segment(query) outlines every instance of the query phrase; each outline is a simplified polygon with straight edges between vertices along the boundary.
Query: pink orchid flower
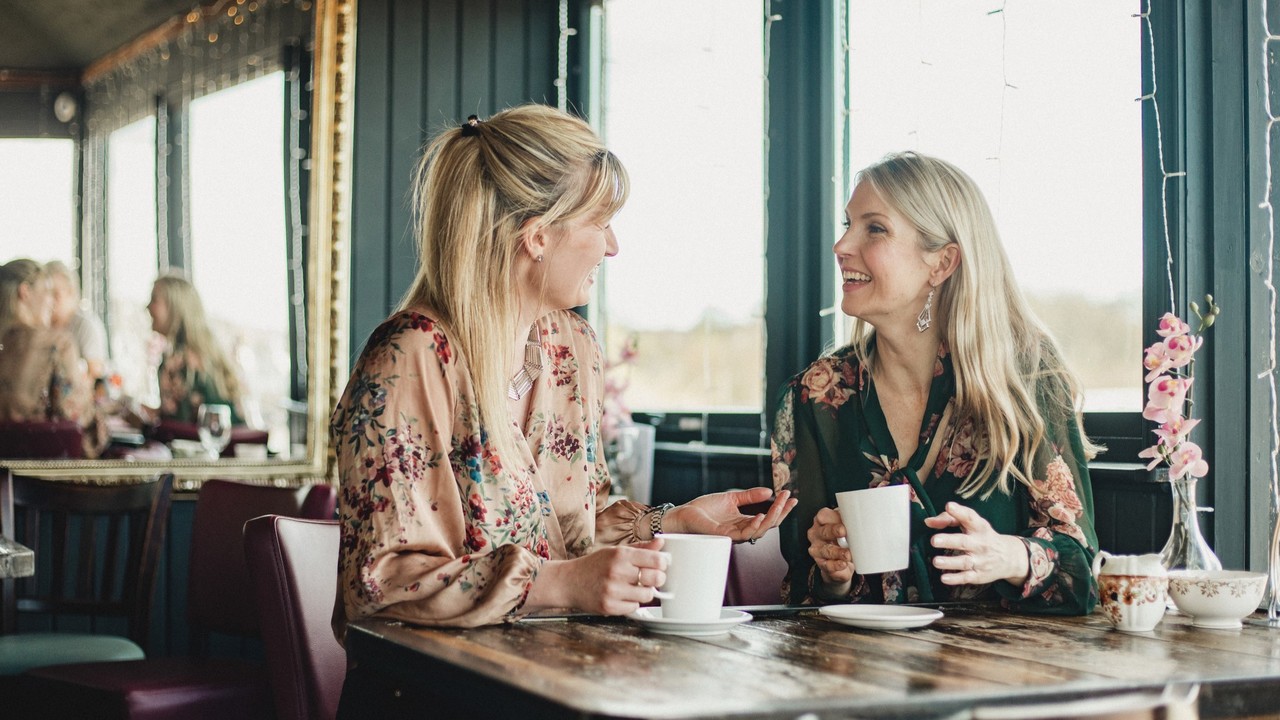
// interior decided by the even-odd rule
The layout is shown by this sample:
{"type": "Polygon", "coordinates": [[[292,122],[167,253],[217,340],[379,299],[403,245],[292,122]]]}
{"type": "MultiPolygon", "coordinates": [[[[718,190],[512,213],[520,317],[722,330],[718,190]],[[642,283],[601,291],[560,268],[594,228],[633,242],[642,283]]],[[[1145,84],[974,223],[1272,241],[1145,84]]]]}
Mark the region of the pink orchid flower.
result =
{"type": "Polygon", "coordinates": [[[1176,479],[1188,474],[1196,478],[1204,477],[1208,471],[1208,463],[1203,458],[1201,449],[1196,443],[1185,441],[1180,444],[1177,450],[1170,458],[1170,478],[1176,479]]]}
{"type": "Polygon", "coordinates": [[[1164,342],[1158,342],[1147,348],[1143,364],[1145,369],[1149,371],[1143,381],[1150,382],[1173,367],[1171,362],[1167,355],[1164,342]]]}
{"type": "Polygon", "coordinates": [[[1199,424],[1200,419],[1192,419],[1176,416],[1167,421],[1154,431],[1166,447],[1176,447],[1178,443],[1187,438],[1191,430],[1199,424]]]}
{"type": "Polygon", "coordinates": [[[1168,423],[1172,418],[1182,418],[1182,409],[1187,393],[1193,382],[1193,378],[1184,379],[1166,375],[1162,375],[1155,378],[1150,384],[1148,403],[1143,412],[1143,418],[1160,423],[1168,423]]]}
{"type": "Polygon", "coordinates": [[[1194,353],[1199,349],[1203,339],[1193,335],[1179,335],[1167,338],[1163,343],[1164,349],[1164,357],[1169,363],[1171,368],[1182,368],[1191,362],[1194,353]]]}
{"type": "Polygon", "coordinates": [[[1157,334],[1163,337],[1167,338],[1186,334],[1190,332],[1190,326],[1172,313],[1166,313],[1161,318],[1158,325],[1157,334]]]}

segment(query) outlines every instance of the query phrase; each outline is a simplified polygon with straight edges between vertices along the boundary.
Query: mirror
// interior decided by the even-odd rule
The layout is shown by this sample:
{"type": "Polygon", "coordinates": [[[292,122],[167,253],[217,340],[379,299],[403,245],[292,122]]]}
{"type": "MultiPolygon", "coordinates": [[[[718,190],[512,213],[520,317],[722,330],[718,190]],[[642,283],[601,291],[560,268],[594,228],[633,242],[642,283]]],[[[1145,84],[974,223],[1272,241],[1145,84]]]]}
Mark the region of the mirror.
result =
{"type": "MultiPolygon", "coordinates": [[[[39,91],[51,122],[82,124],[68,134],[77,140],[81,216],[77,258],[51,257],[46,243],[31,241],[5,256],[80,261],[85,299],[107,319],[113,374],[141,400],[155,400],[157,351],[146,309],[155,277],[167,269],[188,276],[203,299],[210,326],[245,378],[245,416],[269,433],[269,458],[175,459],[0,460],[0,465],[31,475],[75,477],[97,482],[148,476],[162,468],[176,471],[179,488],[194,489],[206,476],[234,477],[291,483],[328,476],[327,420],[345,373],[346,263],[347,259],[355,0],[217,0],[158,23],[154,17],[124,33],[134,40],[108,50],[61,84],[75,84],[69,91],[39,91]],[[219,132],[236,113],[259,113],[273,130],[238,136],[219,132]],[[260,217],[271,217],[277,226],[264,228],[260,217]],[[259,185],[282,188],[281,192],[262,191],[259,185]]],[[[166,3],[125,3],[139,19],[166,3]]],[[[39,63],[43,52],[29,42],[22,48],[39,63]]],[[[104,19],[103,34],[123,32],[104,19]]],[[[0,68],[0,85],[16,75],[0,68]]]]}

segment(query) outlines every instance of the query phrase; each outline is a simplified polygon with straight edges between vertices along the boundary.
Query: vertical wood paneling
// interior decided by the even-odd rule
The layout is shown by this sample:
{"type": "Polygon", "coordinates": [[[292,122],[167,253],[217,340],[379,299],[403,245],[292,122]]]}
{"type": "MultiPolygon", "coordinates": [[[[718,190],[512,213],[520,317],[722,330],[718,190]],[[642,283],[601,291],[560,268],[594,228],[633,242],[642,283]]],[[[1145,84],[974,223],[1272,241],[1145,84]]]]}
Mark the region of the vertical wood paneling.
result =
{"type": "Polygon", "coordinates": [[[391,68],[391,94],[388,99],[390,127],[388,167],[392,192],[388,198],[388,267],[389,287],[388,308],[397,303],[401,293],[396,288],[407,288],[412,282],[416,268],[416,255],[408,195],[409,179],[422,142],[422,125],[421,110],[426,89],[424,80],[425,54],[425,19],[423,3],[418,0],[395,0],[392,7],[392,46],[396,48],[395,63],[391,68]]]}
{"type": "Polygon", "coordinates": [[[386,269],[389,237],[387,204],[392,188],[388,165],[388,138],[390,115],[387,105],[393,49],[390,45],[390,6],[386,0],[370,0],[358,3],[357,32],[356,81],[354,88],[353,171],[352,188],[350,346],[353,355],[359,353],[367,336],[385,316],[390,290],[386,269]]]}
{"type": "Polygon", "coordinates": [[[557,76],[558,0],[528,0],[526,7],[526,23],[527,51],[524,68],[526,93],[529,100],[552,105],[556,104],[555,80],[557,76]]]}
{"type": "Polygon", "coordinates": [[[450,123],[464,119],[467,115],[459,113],[458,89],[459,81],[457,73],[460,54],[458,24],[458,6],[454,0],[438,0],[427,5],[427,25],[425,31],[425,40],[427,44],[427,61],[426,74],[428,91],[421,113],[428,133],[435,133],[450,123]]]}
{"type": "Polygon", "coordinates": [[[462,4],[459,14],[460,65],[458,69],[460,100],[457,116],[462,119],[471,114],[476,114],[483,118],[493,113],[495,109],[491,82],[493,62],[493,0],[474,0],[462,4]]]}
{"type": "Polygon", "coordinates": [[[502,108],[530,101],[555,101],[554,90],[558,3],[554,0],[362,0],[358,3],[351,273],[351,349],[356,355],[367,337],[409,287],[416,271],[416,255],[411,234],[411,213],[407,204],[411,170],[425,138],[473,113],[485,117],[502,108]]]}
{"type": "Polygon", "coordinates": [[[494,59],[491,82],[496,110],[526,101],[527,97],[523,58],[527,57],[527,29],[525,22],[527,3],[522,0],[498,3],[494,9],[494,59]]]}

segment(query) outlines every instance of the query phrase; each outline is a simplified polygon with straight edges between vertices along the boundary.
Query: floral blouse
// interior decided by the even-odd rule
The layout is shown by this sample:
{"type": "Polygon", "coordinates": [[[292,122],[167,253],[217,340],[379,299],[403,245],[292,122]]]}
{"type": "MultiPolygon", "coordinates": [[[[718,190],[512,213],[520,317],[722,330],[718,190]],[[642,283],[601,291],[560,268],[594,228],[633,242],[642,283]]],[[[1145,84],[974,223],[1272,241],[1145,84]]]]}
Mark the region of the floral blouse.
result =
{"type": "Polygon", "coordinates": [[[225,404],[231,407],[233,425],[244,425],[245,422],[236,398],[226,398],[219,393],[212,377],[205,372],[200,357],[185,347],[180,347],[172,350],[165,355],[158,369],[158,379],[161,418],[194,423],[198,421],[198,410],[202,404],[225,404]]]}
{"type": "Polygon", "coordinates": [[[83,430],[84,453],[87,458],[96,458],[107,444],[108,430],[104,417],[94,402],[92,383],[72,337],[67,331],[16,325],[11,327],[0,341],[0,420],[14,422],[69,420],[77,422],[83,430]]]}
{"type": "Polygon", "coordinates": [[[905,463],[898,456],[868,368],[859,365],[850,347],[816,361],[788,383],[778,409],[772,445],[774,489],[791,489],[800,503],[783,523],[781,540],[790,568],[782,591],[786,602],[816,604],[828,602],[908,603],[1000,598],[1007,607],[1052,614],[1088,614],[1097,602],[1097,588],[1090,570],[1097,549],[1090,482],[1081,439],[1074,423],[1049,424],[1044,444],[1034,460],[1029,486],[1018,482],[1010,496],[997,489],[987,497],[960,497],[958,487],[985,450],[985,436],[972,420],[939,426],[955,396],[955,375],[945,343],[940,347],[916,451],[905,463]],[[821,597],[821,575],[808,552],[807,532],[820,508],[835,506],[835,493],[899,483],[913,486],[910,564],[906,570],[870,575],[856,574],[847,597],[821,597]],[[940,551],[929,543],[934,531],[922,521],[939,513],[950,500],[970,507],[990,522],[998,533],[1020,536],[1028,550],[1030,573],[1021,587],[1002,580],[983,586],[944,586],[931,559],[940,551]],[[924,471],[936,443],[936,461],[924,471]]]}
{"type": "Polygon", "coordinates": [[[624,500],[606,507],[610,481],[599,440],[603,385],[602,355],[594,332],[584,320],[568,310],[551,313],[535,323],[548,363],[532,388],[529,414],[522,427],[492,428],[479,421],[468,364],[442,324],[417,311],[395,313],[371,335],[330,422],[341,485],[340,504],[341,545],[335,632],[341,639],[346,621],[374,615],[436,626],[475,626],[517,619],[536,574],[544,561],[579,557],[598,545],[635,542],[634,525],[647,507],[624,500]],[[501,456],[489,439],[494,431],[515,434],[516,457],[501,456]]]}

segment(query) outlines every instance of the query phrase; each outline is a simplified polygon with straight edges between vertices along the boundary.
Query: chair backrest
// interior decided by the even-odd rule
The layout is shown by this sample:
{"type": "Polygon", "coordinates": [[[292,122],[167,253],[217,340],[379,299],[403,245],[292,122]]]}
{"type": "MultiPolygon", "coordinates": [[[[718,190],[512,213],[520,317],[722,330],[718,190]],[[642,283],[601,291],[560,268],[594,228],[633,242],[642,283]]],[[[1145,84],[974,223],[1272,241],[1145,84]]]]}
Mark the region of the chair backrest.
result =
{"type": "Polygon", "coordinates": [[[5,630],[14,630],[17,611],[50,614],[55,628],[60,617],[86,616],[95,627],[100,618],[118,617],[127,620],[129,638],[146,650],[150,627],[150,612],[159,555],[168,521],[173,477],[166,472],[153,481],[136,484],[90,485],[60,480],[14,476],[8,471],[0,471],[0,520],[5,536],[35,551],[37,571],[33,577],[5,580],[5,630]]]}
{"type": "Polygon", "coordinates": [[[0,422],[0,457],[15,459],[79,459],[84,457],[83,429],[74,421],[70,420],[44,421],[0,422]]]}
{"type": "Polygon", "coordinates": [[[781,553],[779,531],[775,528],[768,531],[753,543],[740,543],[732,546],[729,571],[726,583],[725,605],[754,605],[777,604],[782,603],[781,586],[788,568],[787,564],[781,553]]]}
{"type": "Polygon", "coordinates": [[[245,527],[245,551],[252,576],[263,628],[264,649],[270,672],[277,717],[283,720],[318,718],[328,720],[335,717],[346,670],[345,651],[335,639],[330,625],[337,581],[337,563],[339,547],[339,530],[337,521],[313,521],[267,516],[250,520],[245,527]]]}
{"type": "Polygon", "coordinates": [[[188,588],[188,619],[193,630],[192,638],[196,651],[202,652],[209,632],[255,637],[259,631],[258,615],[251,592],[246,591],[252,585],[243,550],[243,529],[246,522],[255,517],[270,514],[326,520],[333,518],[336,495],[333,486],[321,484],[299,489],[256,485],[228,480],[209,479],[202,484],[194,514],[188,588]]]}

